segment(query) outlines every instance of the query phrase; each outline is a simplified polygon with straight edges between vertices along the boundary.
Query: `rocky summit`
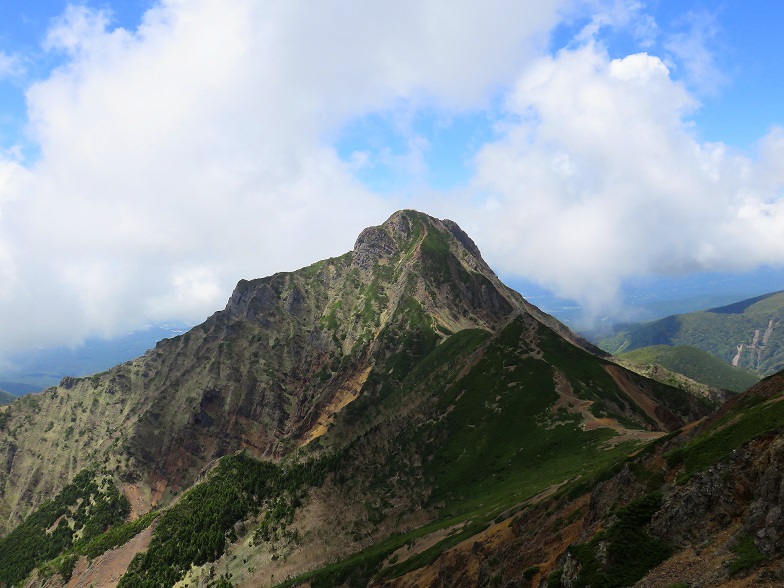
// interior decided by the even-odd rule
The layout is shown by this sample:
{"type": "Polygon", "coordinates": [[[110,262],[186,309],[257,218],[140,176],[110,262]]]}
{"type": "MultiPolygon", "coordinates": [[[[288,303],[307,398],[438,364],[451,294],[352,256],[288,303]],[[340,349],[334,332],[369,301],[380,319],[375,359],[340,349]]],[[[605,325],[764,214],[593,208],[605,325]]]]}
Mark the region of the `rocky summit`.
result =
{"type": "MultiPolygon", "coordinates": [[[[684,535],[691,507],[674,507],[703,471],[727,457],[694,458],[712,446],[687,428],[713,408],[702,398],[630,372],[500,282],[468,235],[456,223],[406,209],[361,232],[352,251],[295,271],[238,283],[224,309],[182,336],[164,340],[142,357],[87,378],[66,378],[57,386],[0,408],[1,495],[0,586],[501,586],[626,586],[684,553],[684,547],[715,540],[708,529],[699,539],[684,535]],[[618,550],[632,544],[647,556],[624,568],[618,550]],[[657,473],[655,465],[667,462],[666,474],[657,473]]],[[[763,544],[752,532],[728,536],[723,548],[770,557],[778,553],[777,538],[763,544]]],[[[714,421],[701,435],[716,435],[730,421],[714,421]]],[[[776,404],[768,397],[748,409],[776,404]]],[[[757,558],[742,574],[761,566],[757,558]]]]}

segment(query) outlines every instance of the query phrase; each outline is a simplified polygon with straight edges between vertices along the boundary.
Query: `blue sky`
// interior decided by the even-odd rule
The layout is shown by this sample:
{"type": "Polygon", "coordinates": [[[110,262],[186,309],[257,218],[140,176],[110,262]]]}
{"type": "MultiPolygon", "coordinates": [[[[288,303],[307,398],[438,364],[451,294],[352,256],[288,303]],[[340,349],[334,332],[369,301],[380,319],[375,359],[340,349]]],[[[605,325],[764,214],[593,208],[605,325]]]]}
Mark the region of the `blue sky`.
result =
{"type": "MultiPolygon", "coordinates": [[[[779,40],[779,24],[784,21],[784,4],[760,1],[747,3],[715,0],[710,2],[689,3],[670,1],[638,3],[655,24],[657,31],[649,41],[641,41],[630,29],[606,30],[599,36],[611,57],[620,58],[641,51],[665,57],[671,66],[671,77],[688,85],[700,105],[689,118],[694,124],[693,132],[704,141],[721,142],[753,155],[758,140],[775,126],[784,124],[784,43],[779,40]],[[700,74],[696,73],[667,46],[673,42],[673,37],[694,38],[707,55],[700,74]]],[[[491,108],[450,117],[426,109],[410,122],[414,132],[428,138],[425,179],[428,186],[444,189],[465,184],[471,177],[470,161],[484,142],[493,137],[493,125],[500,115],[491,108]]],[[[354,150],[385,150],[398,155],[408,152],[408,145],[395,120],[386,113],[374,113],[353,121],[337,136],[337,146],[344,159],[354,150]]],[[[591,13],[587,10],[553,29],[548,49],[554,53],[570,44],[590,19],[591,13]]],[[[404,181],[391,164],[360,173],[360,177],[377,191],[394,192],[404,181]]]]}
{"type": "Polygon", "coordinates": [[[577,301],[586,321],[632,317],[642,283],[658,291],[715,287],[737,279],[739,295],[758,287],[780,290],[784,255],[784,50],[777,27],[784,19],[784,4],[760,1],[569,0],[529,3],[513,0],[417,1],[165,0],[107,2],[0,3],[0,324],[0,352],[32,346],[75,343],[87,337],[108,336],[157,320],[200,320],[224,305],[236,281],[296,268],[349,249],[362,227],[381,222],[396,209],[410,207],[456,221],[475,238],[488,262],[513,286],[577,301]]]}

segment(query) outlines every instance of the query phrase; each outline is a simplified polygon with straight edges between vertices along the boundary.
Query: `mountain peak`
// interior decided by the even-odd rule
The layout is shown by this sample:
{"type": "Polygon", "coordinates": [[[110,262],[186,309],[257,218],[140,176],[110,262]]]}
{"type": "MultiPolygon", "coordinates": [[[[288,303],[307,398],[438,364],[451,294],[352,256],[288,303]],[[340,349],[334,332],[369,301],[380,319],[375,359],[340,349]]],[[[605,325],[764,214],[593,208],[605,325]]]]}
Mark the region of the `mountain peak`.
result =
{"type": "Polygon", "coordinates": [[[234,540],[244,568],[231,570],[244,585],[261,585],[274,575],[284,576],[276,560],[323,562],[324,544],[339,545],[336,555],[358,550],[359,542],[457,516],[473,518],[480,510],[493,520],[499,510],[514,507],[546,489],[623,456],[609,445],[650,439],[705,414],[704,402],[600,360],[577,336],[504,285],[481,258],[475,244],[456,223],[405,209],[359,235],[354,251],[295,270],[239,283],[226,308],[186,333],[163,341],[142,357],[92,377],[64,380],[61,386],[17,402],[0,412],[0,532],[12,528],[48,496],[76,496],[67,482],[81,469],[77,482],[101,472],[91,493],[63,502],[40,525],[41,546],[55,549],[31,557],[23,570],[6,553],[20,553],[18,534],[0,545],[0,585],[17,585],[45,557],[61,554],[77,538],[72,531],[88,505],[97,504],[106,479],[139,516],[157,506],[164,511],[145,555],[133,559],[121,586],[199,584],[191,574],[224,567],[217,559],[229,555],[224,541],[234,540]],[[201,480],[203,489],[180,501],[175,498],[201,480]],[[305,517],[316,526],[296,528],[305,517]]]}
{"type": "Polygon", "coordinates": [[[441,239],[435,239],[448,248],[457,250],[464,249],[469,255],[460,255],[460,257],[469,258],[469,265],[492,273],[482,258],[479,250],[475,243],[457,223],[448,219],[441,220],[410,208],[394,212],[383,224],[364,229],[357,238],[353,249],[355,265],[368,269],[375,260],[389,258],[399,254],[415,250],[428,235],[440,235],[441,239]]]}

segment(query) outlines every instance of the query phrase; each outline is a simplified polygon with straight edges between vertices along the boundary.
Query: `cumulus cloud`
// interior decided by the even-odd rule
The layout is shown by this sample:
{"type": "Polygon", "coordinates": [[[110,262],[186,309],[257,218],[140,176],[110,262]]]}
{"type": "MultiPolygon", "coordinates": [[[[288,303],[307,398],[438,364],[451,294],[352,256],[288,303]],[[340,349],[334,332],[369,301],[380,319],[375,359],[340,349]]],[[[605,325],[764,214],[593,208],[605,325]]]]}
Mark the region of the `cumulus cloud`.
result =
{"type": "Polygon", "coordinates": [[[483,194],[482,212],[472,221],[489,258],[504,272],[528,277],[584,304],[591,313],[605,313],[617,304],[618,287],[626,277],[654,274],[675,274],[698,270],[743,270],[761,264],[784,263],[784,204],[781,197],[784,186],[784,131],[777,129],[761,140],[757,159],[739,155],[723,144],[700,142],[688,118],[697,104],[682,83],[674,81],[661,58],[643,53],[612,60],[600,45],[590,42],[537,61],[518,79],[506,105],[513,120],[499,140],[484,147],[478,155],[475,188],[483,194]]]}
{"type": "Polygon", "coordinates": [[[75,342],[88,335],[109,334],[155,319],[201,319],[223,305],[235,281],[295,268],[350,248],[360,228],[377,223],[398,206],[371,193],[353,177],[351,164],[341,161],[324,137],[365,113],[421,104],[448,110],[480,108],[500,84],[507,83],[544,42],[568,2],[522,3],[515,0],[444,2],[434,0],[305,2],[296,0],[160,0],[146,13],[137,29],[111,28],[109,14],[82,6],[68,8],[52,25],[43,46],[63,59],[62,65],[27,89],[28,135],[39,155],[35,162],[0,161],[0,351],[36,345],[75,342]]]}
{"type": "Polygon", "coordinates": [[[43,44],[62,64],[27,88],[28,136],[38,157],[33,162],[0,156],[0,352],[37,345],[77,342],[86,336],[117,333],[151,320],[200,320],[222,306],[236,281],[296,268],[349,249],[359,231],[404,204],[459,221],[473,235],[493,267],[537,281],[599,313],[612,305],[624,278],[658,273],[742,269],[763,263],[784,263],[784,130],[774,130],[761,140],[755,157],[738,154],[724,144],[701,142],[689,119],[717,70],[710,51],[693,52],[711,46],[713,29],[693,25],[680,37],[670,36],[664,56],[654,55],[654,41],[666,37],[638,0],[522,2],[515,0],[401,0],[394,2],[271,0],[158,0],[134,30],[112,28],[109,12],[71,6],[53,22],[43,44]],[[405,124],[422,111],[445,117],[483,111],[494,120],[498,96],[506,96],[496,139],[479,148],[472,184],[451,192],[378,196],[356,179],[362,171],[379,165],[424,179],[430,138],[405,124]],[[400,123],[407,151],[357,151],[342,161],[331,141],[353,122],[375,115],[400,123]],[[583,15],[587,5],[594,16],[565,50],[546,56],[550,31],[570,15],[583,15]],[[625,28],[648,51],[613,59],[599,41],[602,29],[625,28]]]}

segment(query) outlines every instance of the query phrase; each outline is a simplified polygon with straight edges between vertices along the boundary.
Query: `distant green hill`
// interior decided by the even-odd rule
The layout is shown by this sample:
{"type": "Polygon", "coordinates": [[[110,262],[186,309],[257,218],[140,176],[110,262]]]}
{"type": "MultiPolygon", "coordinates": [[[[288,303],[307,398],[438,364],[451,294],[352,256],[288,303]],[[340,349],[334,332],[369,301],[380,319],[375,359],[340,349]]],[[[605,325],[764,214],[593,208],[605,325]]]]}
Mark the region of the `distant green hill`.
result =
{"type": "Polygon", "coordinates": [[[0,390],[0,405],[4,405],[9,404],[18,398],[18,397],[4,390],[0,390]]]}
{"type": "Polygon", "coordinates": [[[690,346],[698,348],[730,364],[749,369],[763,376],[784,370],[784,290],[745,300],[725,306],[702,311],[670,316],[653,322],[629,326],[613,336],[596,340],[599,346],[615,355],[634,350],[655,345],[690,346]]]}
{"type": "Polygon", "coordinates": [[[747,370],[734,367],[702,350],[695,347],[682,345],[676,346],[656,345],[638,349],[621,354],[620,357],[638,364],[652,365],[657,364],[709,386],[720,388],[736,392],[742,392],[758,382],[759,378],[747,370]]]}

